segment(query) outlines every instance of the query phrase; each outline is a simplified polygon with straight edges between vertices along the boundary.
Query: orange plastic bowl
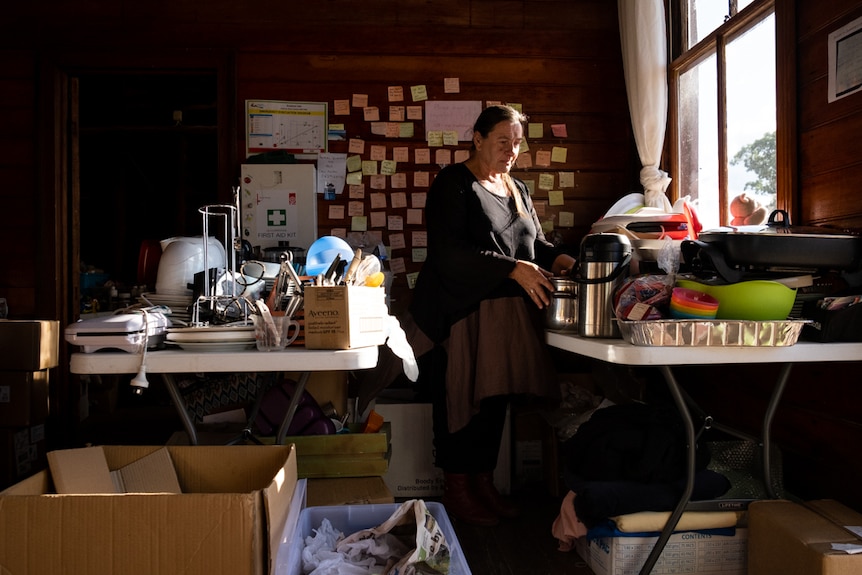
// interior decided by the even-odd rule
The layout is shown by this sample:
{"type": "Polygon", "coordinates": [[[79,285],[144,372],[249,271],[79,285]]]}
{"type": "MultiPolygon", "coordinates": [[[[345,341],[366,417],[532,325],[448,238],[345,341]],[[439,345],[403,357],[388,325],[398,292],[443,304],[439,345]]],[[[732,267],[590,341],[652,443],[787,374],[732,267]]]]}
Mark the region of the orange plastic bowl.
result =
{"type": "Polygon", "coordinates": [[[672,317],[679,319],[715,319],[719,306],[719,301],[715,298],[703,292],[685,288],[677,287],[673,289],[670,306],[670,312],[672,317]]]}

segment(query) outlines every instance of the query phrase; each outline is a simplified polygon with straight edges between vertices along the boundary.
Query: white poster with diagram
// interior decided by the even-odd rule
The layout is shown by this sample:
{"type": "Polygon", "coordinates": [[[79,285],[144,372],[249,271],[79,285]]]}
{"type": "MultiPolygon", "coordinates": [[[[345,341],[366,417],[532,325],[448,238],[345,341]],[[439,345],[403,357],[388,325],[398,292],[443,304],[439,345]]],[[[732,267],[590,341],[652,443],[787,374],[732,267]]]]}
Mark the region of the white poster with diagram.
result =
{"type": "Polygon", "coordinates": [[[242,166],[241,173],[240,211],[242,239],[249,241],[253,247],[257,246],[261,248],[276,247],[285,242],[291,247],[301,247],[307,249],[317,238],[316,168],[311,164],[248,164],[242,166]]]}

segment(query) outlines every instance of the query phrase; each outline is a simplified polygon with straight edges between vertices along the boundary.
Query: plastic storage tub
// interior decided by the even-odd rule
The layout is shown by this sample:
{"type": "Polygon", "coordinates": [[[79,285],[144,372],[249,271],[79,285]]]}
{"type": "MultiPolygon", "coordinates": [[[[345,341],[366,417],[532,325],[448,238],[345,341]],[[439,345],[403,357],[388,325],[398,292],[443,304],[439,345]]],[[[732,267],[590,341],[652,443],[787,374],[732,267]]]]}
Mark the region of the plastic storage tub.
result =
{"type": "MultiPolygon", "coordinates": [[[[324,518],[328,519],[333,527],[347,536],[357,531],[379,525],[391,516],[399,507],[400,503],[392,504],[375,504],[309,507],[302,510],[290,544],[286,570],[278,569],[278,575],[302,575],[301,554],[305,544],[305,538],[313,535],[313,530],[318,528],[324,518]]],[[[426,506],[437,522],[446,538],[450,553],[450,566],[449,575],[472,575],[445,509],[441,503],[425,501],[426,506]]]]}

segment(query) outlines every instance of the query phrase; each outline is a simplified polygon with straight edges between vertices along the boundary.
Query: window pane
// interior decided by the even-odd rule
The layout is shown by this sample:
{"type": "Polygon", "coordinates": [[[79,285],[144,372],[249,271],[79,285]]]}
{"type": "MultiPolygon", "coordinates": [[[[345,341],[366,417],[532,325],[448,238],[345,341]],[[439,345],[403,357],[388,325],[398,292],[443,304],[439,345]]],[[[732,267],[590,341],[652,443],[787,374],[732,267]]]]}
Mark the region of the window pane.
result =
{"type": "Polygon", "coordinates": [[[730,12],[732,4],[736,4],[736,14],[755,0],[700,0],[688,0],[689,44],[687,48],[692,47],[722,25],[726,20],[730,12]]]}
{"type": "Polygon", "coordinates": [[[689,196],[705,229],[713,228],[719,225],[719,188],[716,59],[714,53],[680,75],[679,92],[679,191],[681,197],[689,196]]]}
{"type": "Polygon", "coordinates": [[[743,192],[752,195],[771,212],[776,207],[776,180],[775,133],[776,129],[775,68],[775,31],[774,16],[770,15],[756,26],[728,43],[726,49],[727,81],[727,132],[728,172],[728,199],[743,192]]]}

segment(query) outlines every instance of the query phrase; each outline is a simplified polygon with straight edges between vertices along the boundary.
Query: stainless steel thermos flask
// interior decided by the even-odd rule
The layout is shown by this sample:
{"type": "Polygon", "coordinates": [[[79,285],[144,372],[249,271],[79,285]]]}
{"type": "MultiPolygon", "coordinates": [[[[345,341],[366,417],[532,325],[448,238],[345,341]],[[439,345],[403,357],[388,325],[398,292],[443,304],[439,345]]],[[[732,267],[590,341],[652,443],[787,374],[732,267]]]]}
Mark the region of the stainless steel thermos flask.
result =
{"type": "Polygon", "coordinates": [[[620,337],[618,326],[614,320],[613,299],[615,294],[628,274],[632,253],[631,243],[625,235],[612,233],[599,233],[586,235],[581,242],[576,280],[578,284],[578,334],[587,337],[600,337],[605,338],[620,337]]]}

